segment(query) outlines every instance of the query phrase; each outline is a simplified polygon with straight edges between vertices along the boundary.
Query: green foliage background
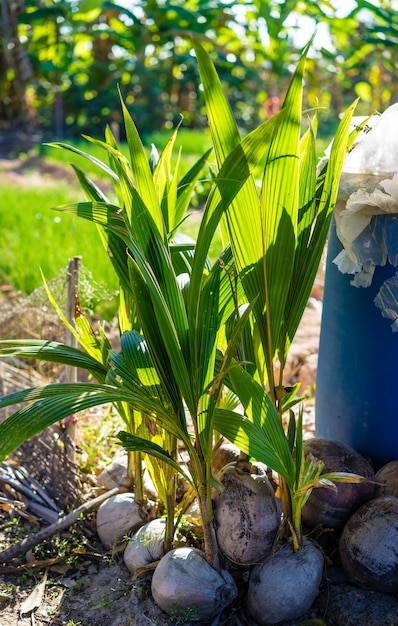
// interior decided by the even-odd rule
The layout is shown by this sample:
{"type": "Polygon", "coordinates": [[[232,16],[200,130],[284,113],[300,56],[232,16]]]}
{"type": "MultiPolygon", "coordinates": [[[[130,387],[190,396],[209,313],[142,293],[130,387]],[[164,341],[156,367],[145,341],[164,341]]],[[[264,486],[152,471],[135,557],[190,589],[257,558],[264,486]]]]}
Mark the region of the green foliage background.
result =
{"type": "MultiPolygon", "coordinates": [[[[5,155],[22,133],[28,140],[28,146],[56,138],[70,138],[80,142],[82,133],[103,139],[106,124],[123,135],[118,87],[139,129],[148,154],[152,141],[161,151],[182,114],[183,124],[178,136],[185,160],[204,152],[210,144],[198,70],[192,44],[192,35],[202,42],[214,61],[240,131],[245,135],[279,109],[291,77],[292,67],[299,58],[299,49],[314,30],[329,35],[316,37],[307,60],[304,102],[307,108],[320,106],[319,137],[327,143],[337,127],[338,115],[347,108],[356,94],[361,97],[356,114],[368,114],[374,109],[382,110],[397,99],[398,23],[396,0],[381,0],[378,7],[366,0],[354,0],[343,7],[335,0],[254,0],[250,2],[226,0],[138,0],[134,2],[79,0],[3,0],[0,11],[0,157],[5,155]]],[[[39,266],[50,279],[66,262],[68,257],[84,252],[84,263],[110,288],[114,280],[96,255],[96,232],[84,233],[84,242],[76,233],[72,219],[53,224],[53,216],[41,220],[39,236],[37,213],[45,213],[51,205],[68,201],[69,186],[57,185],[19,190],[3,185],[0,191],[0,224],[8,233],[6,246],[1,247],[0,280],[28,292],[41,284],[39,266]],[[21,255],[27,231],[31,234],[32,245],[21,255]],[[47,253],[50,240],[53,244],[51,256],[47,253]]],[[[42,146],[41,155],[51,159],[61,159],[62,151],[42,146]]]]}
{"type": "Polygon", "coordinates": [[[332,135],[337,125],[337,116],[348,106],[356,92],[362,100],[357,113],[369,114],[373,108],[382,110],[397,98],[398,18],[394,0],[382,0],[377,3],[360,0],[344,3],[333,0],[254,0],[250,2],[226,0],[138,0],[133,3],[106,0],[99,2],[88,0],[3,0],[0,15],[0,126],[3,130],[36,128],[51,137],[78,136],[83,132],[102,137],[105,123],[119,124],[121,120],[117,91],[119,85],[126,103],[142,133],[172,128],[181,113],[187,128],[205,127],[205,114],[198,96],[199,79],[191,41],[192,34],[204,43],[216,61],[220,76],[239,125],[244,130],[250,131],[280,105],[291,76],[292,64],[297,61],[300,48],[317,28],[320,34],[308,61],[307,98],[309,106],[323,105],[329,111],[330,127],[324,123],[320,126],[332,135]]]}

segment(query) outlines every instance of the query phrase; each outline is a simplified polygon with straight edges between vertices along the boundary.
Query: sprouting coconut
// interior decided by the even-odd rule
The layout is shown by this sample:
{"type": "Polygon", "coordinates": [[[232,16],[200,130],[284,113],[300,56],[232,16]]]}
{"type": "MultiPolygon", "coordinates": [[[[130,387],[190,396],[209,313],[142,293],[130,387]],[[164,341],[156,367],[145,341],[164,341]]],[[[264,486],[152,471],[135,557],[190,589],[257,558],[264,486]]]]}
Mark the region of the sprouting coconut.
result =
{"type": "Polygon", "coordinates": [[[344,571],[351,579],[363,587],[386,593],[398,593],[398,498],[391,496],[382,496],[364,504],[350,518],[344,527],[341,537],[339,547],[340,557],[344,571]]]}
{"type": "Polygon", "coordinates": [[[174,548],[162,558],[157,566],[152,579],[152,594],[155,601],[160,608],[173,617],[184,616],[190,622],[212,620],[234,601],[237,596],[237,587],[231,575],[226,571],[217,572],[206,560],[202,552],[194,548],[174,548]]]}
{"type": "Polygon", "coordinates": [[[134,494],[130,493],[120,493],[107,499],[99,508],[97,513],[96,522],[97,532],[104,547],[110,549],[122,540],[125,535],[136,530],[145,523],[146,519],[142,508],[134,499],[134,494]]]}
{"type": "Polygon", "coordinates": [[[124,561],[128,569],[133,573],[138,569],[158,560],[164,555],[164,548],[165,530],[166,522],[165,518],[156,518],[143,526],[136,532],[128,542],[124,554],[124,561]]]}
{"type": "Polygon", "coordinates": [[[261,564],[255,566],[251,570],[245,609],[251,623],[259,626],[278,623],[297,618],[310,608],[316,597],[323,571],[324,559],[322,552],[314,543],[304,538],[301,549],[294,552],[291,540],[287,541],[261,564]]]}
{"type": "Polygon", "coordinates": [[[380,468],[377,472],[375,476],[376,485],[375,496],[389,495],[390,496],[398,497],[398,461],[391,461],[380,468]]]}
{"type": "Polygon", "coordinates": [[[320,487],[313,490],[302,510],[302,517],[303,523],[312,528],[318,525],[340,530],[353,512],[359,508],[363,503],[371,499],[374,493],[374,470],[367,460],[346,444],[321,438],[314,438],[304,442],[304,451],[306,455],[311,455],[324,463],[322,474],[333,472],[342,472],[360,475],[370,480],[361,482],[340,482],[336,485],[337,491],[327,488],[320,487]]]}
{"type": "Polygon", "coordinates": [[[257,563],[269,555],[281,523],[281,506],[264,471],[257,467],[258,474],[251,473],[254,466],[246,462],[239,462],[225,467],[219,477],[224,489],[221,493],[217,493],[214,503],[214,516],[216,527],[217,542],[220,550],[226,557],[236,564],[247,565],[257,563]]]}

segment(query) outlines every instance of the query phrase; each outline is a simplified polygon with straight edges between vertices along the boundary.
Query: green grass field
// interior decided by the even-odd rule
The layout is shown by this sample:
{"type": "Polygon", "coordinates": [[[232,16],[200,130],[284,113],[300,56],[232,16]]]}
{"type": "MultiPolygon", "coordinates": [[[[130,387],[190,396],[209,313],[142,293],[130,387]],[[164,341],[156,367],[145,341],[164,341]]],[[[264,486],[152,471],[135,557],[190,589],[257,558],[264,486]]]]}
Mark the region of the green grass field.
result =
{"type": "Polygon", "coordinates": [[[16,190],[14,184],[2,183],[0,187],[0,218],[2,234],[6,234],[0,246],[1,261],[0,268],[0,282],[9,284],[13,287],[28,294],[42,284],[40,268],[48,281],[55,277],[67,264],[69,257],[82,255],[85,266],[91,271],[95,280],[101,283],[109,290],[116,290],[117,284],[113,271],[94,225],[69,215],[54,212],[50,208],[63,203],[84,199],[79,189],[59,180],[44,184],[32,184],[16,190]]]}
{"type": "MultiPolygon", "coordinates": [[[[62,175],[63,169],[67,172],[70,167],[67,162],[72,161],[85,168],[91,176],[99,176],[99,170],[95,166],[87,165],[88,161],[67,151],[45,146],[40,148],[41,163],[61,166],[58,174],[44,177],[32,176],[28,169],[22,184],[16,184],[5,177],[0,186],[0,225],[3,236],[0,240],[0,284],[8,284],[14,289],[29,294],[42,285],[41,270],[48,282],[65,270],[69,257],[81,256],[83,265],[92,275],[94,281],[100,285],[108,292],[115,292],[118,286],[115,274],[98,235],[95,225],[70,215],[56,212],[51,208],[61,204],[85,199],[80,187],[62,175]]],[[[201,143],[196,135],[191,146],[185,136],[185,149],[190,150],[184,161],[183,168],[188,169],[201,153],[200,149],[206,141],[202,133],[201,143]]],[[[82,141],[75,145],[106,162],[105,152],[89,142],[82,141]]],[[[195,238],[200,221],[187,219],[181,230],[195,238]]],[[[101,302],[94,303],[101,311],[101,302]]],[[[123,145],[123,152],[127,153],[127,147],[123,145]]],[[[157,140],[160,149],[164,146],[157,140]]]]}

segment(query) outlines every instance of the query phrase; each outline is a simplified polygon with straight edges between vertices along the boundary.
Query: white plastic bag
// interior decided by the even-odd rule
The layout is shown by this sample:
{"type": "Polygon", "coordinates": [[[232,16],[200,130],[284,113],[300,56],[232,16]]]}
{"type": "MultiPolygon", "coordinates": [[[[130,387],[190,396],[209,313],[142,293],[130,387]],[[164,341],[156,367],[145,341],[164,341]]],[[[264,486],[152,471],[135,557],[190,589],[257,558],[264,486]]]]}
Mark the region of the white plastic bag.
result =
{"type": "MultiPolygon", "coordinates": [[[[356,287],[366,287],[371,284],[376,266],[384,266],[387,262],[398,268],[398,103],[390,107],[381,115],[374,115],[360,134],[356,143],[345,159],[339,190],[339,197],[334,212],[337,235],[344,248],[334,260],[341,272],[353,275],[352,285],[356,287]]],[[[398,271],[395,276],[384,282],[375,300],[376,305],[381,309],[382,315],[394,320],[393,330],[398,332],[398,271]]]]}

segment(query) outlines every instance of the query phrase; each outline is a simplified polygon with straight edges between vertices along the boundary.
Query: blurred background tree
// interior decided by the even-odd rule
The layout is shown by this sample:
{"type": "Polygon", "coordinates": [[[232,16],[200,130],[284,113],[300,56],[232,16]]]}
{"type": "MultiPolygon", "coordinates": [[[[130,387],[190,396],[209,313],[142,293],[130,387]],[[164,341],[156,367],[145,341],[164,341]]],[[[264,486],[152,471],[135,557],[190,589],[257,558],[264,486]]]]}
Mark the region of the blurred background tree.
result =
{"type": "Polygon", "coordinates": [[[173,128],[181,113],[187,128],[202,128],[206,122],[198,96],[199,80],[191,43],[192,34],[204,42],[213,55],[238,122],[245,132],[277,110],[300,51],[316,28],[317,32],[308,67],[307,98],[309,106],[324,106],[328,113],[323,128],[333,133],[338,115],[357,94],[363,100],[358,112],[369,113],[373,108],[381,110],[397,100],[398,16],[393,0],[370,2],[363,0],[284,0],[135,0],[131,1],[63,0],[2,0],[0,22],[0,130],[2,134],[16,130],[37,131],[41,138],[58,138],[79,136],[83,133],[101,137],[105,124],[112,124],[117,131],[120,115],[118,85],[142,133],[173,128]]]}

